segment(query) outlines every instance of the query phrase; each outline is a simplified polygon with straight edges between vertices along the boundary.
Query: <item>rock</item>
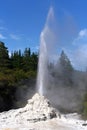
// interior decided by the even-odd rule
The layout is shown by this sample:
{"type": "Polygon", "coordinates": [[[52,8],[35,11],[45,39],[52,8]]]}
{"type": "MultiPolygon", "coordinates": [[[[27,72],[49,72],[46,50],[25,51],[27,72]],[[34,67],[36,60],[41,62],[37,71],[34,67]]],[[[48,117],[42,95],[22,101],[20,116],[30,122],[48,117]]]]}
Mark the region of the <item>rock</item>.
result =
{"type": "Polygon", "coordinates": [[[27,105],[23,108],[18,109],[9,111],[3,114],[0,114],[1,118],[2,117],[0,121],[2,122],[6,122],[8,125],[7,119],[10,121],[12,121],[19,124],[25,124],[25,122],[28,123],[28,122],[31,123],[43,121],[47,121],[46,120],[59,117],[59,114],[56,109],[53,108],[50,103],[45,97],[38,94],[36,94],[31,98],[33,99],[28,100],[28,101],[27,105]]]}
{"type": "Polygon", "coordinates": [[[87,123],[83,123],[85,124],[82,124],[82,126],[87,126],[87,123]]]}
{"type": "Polygon", "coordinates": [[[78,130],[87,130],[87,121],[84,121],[78,120],[76,114],[70,114],[65,116],[65,115],[60,115],[60,113],[53,108],[50,103],[45,97],[38,94],[36,94],[31,98],[33,99],[28,100],[28,101],[27,105],[23,108],[18,109],[14,110],[11,110],[7,112],[0,113],[0,130],[78,130]],[[61,118],[59,117],[61,116],[61,118]]]}
{"type": "Polygon", "coordinates": [[[35,122],[44,120],[42,121],[44,121],[48,119],[56,118],[58,114],[57,113],[56,109],[52,108],[50,102],[45,98],[43,98],[45,97],[38,94],[36,94],[31,98],[33,99],[28,100],[28,104],[24,107],[24,111],[22,112],[21,113],[23,118],[25,118],[25,115],[26,113],[28,118],[27,121],[35,122]]]}

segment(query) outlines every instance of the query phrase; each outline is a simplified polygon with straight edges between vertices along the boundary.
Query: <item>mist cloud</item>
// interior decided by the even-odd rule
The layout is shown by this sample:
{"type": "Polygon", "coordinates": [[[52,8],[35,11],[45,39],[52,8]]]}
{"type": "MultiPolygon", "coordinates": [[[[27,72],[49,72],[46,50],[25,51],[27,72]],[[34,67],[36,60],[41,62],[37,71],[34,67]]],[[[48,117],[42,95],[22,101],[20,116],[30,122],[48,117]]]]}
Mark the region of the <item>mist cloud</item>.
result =
{"type": "MultiPolygon", "coordinates": [[[[42,32],[43,32],[43,36],[45,40],[47,47],[48,53],[49,55],[53,53],[56,47],[58,39],[57,30],[56,20],[54,15],[54,11],[53,7],[50,7],[47,17],[46,22],[44,28],[42,32]]],[[[41,34],[42,36],[42,33],[41,34]]]]}
{"type": "Polygon", "coordinates": [[[70,60],[72,63],[73,67],[75,67],[75,69],[84,70],[86,69],[87,65],[87,28],[81,29],[78,33],[77,26],[74,19],[72,15],[68,13],[64,13],[62,19],[57,21],[55,18],[54,10],[53,7],[50,7],[49,12],[47,16],[47,17],[44,29],[43,32],[44,30],[44,35],[47,45],[47,47],[48,53],[52,60],[54,59],[54,61],[58,60],[59,56],[59,51],[60,53],[59,49],[62,50],[64,50],[67,55],[70,59],[70,60]],[[61,20],[63,19],[64,21],[61,20]]]}
{"type": "Polygon", "coordinates": [[[71,51],[70,55],[68,49],[67,51],[69,56],[73,62],[74,67],[81,70],[85,70],[87,66],[87,29],[82,29],[84,30],[80,30],[77,36],[73,41],[71,47],[71,51]]]}

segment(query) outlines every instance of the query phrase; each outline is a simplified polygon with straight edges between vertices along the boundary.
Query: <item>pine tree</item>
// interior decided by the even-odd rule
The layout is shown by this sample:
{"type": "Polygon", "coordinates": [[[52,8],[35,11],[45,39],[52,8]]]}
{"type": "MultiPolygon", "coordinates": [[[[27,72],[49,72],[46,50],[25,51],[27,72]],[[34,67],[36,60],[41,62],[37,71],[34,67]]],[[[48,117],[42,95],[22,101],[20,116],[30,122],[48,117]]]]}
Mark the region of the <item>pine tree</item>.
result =
{"type": "Polygon", "coordinates": [[[24,57],[30,57],[31,56],[31,52],[30,48],[25,48],[24,53],[24,57]]]}
{"type": "Polygon", "coordinates": [[[2,68],[6,68],[10,67],[10,63],[8,51],[8,50],[7,46],[6,48],[3,42],[0,42],[0,70],[2,70],[2,68]]]}
{"type": "Polygon", "coordinates": [[[59,67],[61,74],[62,78],[66,84],[67,84],[71,85],[72,83],[72,75],[74,70],[69,59],[65,53],[63,52],[65,51],[62,51],[59,59],[59,67]]]}
{"type": "Polygon", "coordinates": [[[11,54],[11,58],[12,68],[16,68],[21,69],[22,67],[22,63],[23,59],[22,61],[23,58],[22,57],[21,50],[17,51],[15,51],[11,54]]]}
{"type": "Polygon", "coordinates": [[[63,50],[61,53],[61,55],[59,61],[62,71],[67,72],[72,72],[73,70],[73,68],[69,59],[65,53],[64,52],[63,50]]]}
{"type": "Polygon", "coordinates": [[[31,64],[30,65],[32,70],[36,71],[37,69],[38,57],[38,55],[37,54],[33,52],[31,56],[31,64]]]}

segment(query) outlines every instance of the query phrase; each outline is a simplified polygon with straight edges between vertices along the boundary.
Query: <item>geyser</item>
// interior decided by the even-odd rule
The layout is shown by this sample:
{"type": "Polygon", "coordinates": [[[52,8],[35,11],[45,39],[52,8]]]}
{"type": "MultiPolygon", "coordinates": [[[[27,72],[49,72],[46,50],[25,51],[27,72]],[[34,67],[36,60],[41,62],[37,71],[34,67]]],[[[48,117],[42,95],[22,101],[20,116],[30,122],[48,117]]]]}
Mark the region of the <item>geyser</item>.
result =
{"type": "Polygon", "coordinates": [[[37,81],[37,85],[38,93],[42,95],[44,95],[45,90],[48,83],[49,76],[48,71],[48,58],[50,57],[48,57],[50,53],[50,50],[53,49],[53,46],[55,42],[55,36],[56,36],[54,32],[54,24],[55,26],[54,19],[54,12],[52,7],[50,7],[46,21],[44,28],[41,33],[40,38],[40,48],[39,55],[38,70],[37,81]]]}
{"type": "Polygon", "coordinates": [[[40,41],[41,39],[40,44],[41,42],[40,47],[39,59],[38,68],[38,74],[37,83],[39,94],[43,95],[43,88],[45,84],[45,79],[47,72],[47,55],[48,57],[47,53],[47,49],[46,42],[44,36],[44,32],[45,31],[41,32],[40,41]]]}

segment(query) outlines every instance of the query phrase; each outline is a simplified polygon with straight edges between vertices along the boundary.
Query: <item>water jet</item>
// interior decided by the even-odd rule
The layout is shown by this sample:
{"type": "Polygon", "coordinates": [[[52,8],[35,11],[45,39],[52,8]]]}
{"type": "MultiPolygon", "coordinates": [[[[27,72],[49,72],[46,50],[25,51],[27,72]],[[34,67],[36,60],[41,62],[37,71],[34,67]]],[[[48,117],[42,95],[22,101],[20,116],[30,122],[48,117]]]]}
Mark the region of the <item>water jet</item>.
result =
{"type": "Polygon", "coordinates": [[[53,28],[54,24],[54,12],[52,7],[50,7],[46,21],[45,25],[41,33],[40,38],[40,45],[39,56],[38,67],[37,82],[37,90],[39,94],[44,95],[46,87],[48,83],[49,76],[48,71],[48,63],[50,48],[51,50],[53,43],[54,45],[55,40],[55,36],[53,28]]]}

